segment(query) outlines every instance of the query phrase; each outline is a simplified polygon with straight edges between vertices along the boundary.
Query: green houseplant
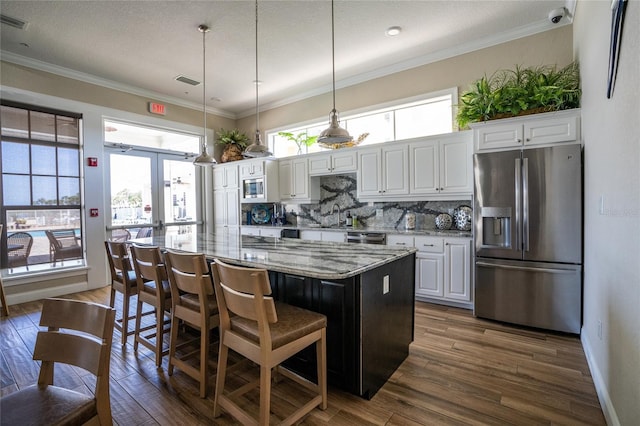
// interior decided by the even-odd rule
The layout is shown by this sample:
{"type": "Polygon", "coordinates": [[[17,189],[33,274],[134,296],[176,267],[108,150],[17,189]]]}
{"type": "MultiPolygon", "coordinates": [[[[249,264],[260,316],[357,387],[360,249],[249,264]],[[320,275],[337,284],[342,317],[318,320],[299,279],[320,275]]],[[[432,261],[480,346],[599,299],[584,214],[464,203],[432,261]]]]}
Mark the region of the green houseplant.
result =
{"type": "Polygon", "coordinates": [[[514,70],[499,70],[490,77],[484,76],[476,81],[469,90],[461,94],[457,117],[457,121],[460,128],[466,127],[469,123],[528,114],[575,108],[579,108],[581,92],[579,84],[580,80],[578,63],[574,62],[559,70],[555,66],[525,67],[516,66],[514,70]]]}
{"type": "Polygon", "coordinates": [[[217,144],[225,145],[221,157],[221,162],[227,162],[240,160],[244,159],[242,153],[247,146],[249,139],[245,133],[241,132],[237,129],[227,130],[221,129],[217,133],[218,137],[217,144]]]}
{"type": "Polygon", "coordinates": [[[302,154],[302,147],[304,146],[309,147],[314,144],[317,140],[317,136],[308,136],[307,132],[302,132],[295,135],[289,132],[278,132],[278,135],[285,138],[290,141],[294,142],[298,148],[298,154],[302,154]]]}

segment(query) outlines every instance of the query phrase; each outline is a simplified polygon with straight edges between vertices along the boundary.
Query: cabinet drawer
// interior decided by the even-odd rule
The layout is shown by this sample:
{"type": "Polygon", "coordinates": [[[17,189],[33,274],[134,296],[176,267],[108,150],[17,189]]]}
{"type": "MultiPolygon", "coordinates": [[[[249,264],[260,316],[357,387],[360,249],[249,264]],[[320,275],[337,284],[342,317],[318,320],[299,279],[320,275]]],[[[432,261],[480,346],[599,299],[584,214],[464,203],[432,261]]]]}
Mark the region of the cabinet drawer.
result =
{"type": "Polygon", "coordinates": [[[439,253],[444,253],[444,242],[443,238],[433,237],[415,237],[415,246],[420,252],[439,253]]]}
{"type": "Polygon", "coordinates": [[[414,245],[414,237],[405,235],[387,235],[387,246],[392,246],[413,247],[414,245]]]}

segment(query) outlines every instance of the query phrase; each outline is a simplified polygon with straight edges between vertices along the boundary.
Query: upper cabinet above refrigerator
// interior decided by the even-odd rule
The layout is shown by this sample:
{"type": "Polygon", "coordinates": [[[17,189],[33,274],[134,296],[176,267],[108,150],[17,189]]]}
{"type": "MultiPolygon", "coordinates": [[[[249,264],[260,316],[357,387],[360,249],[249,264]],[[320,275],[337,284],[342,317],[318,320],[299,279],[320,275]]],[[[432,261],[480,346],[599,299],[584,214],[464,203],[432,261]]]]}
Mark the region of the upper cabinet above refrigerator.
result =
{"type": "Polygon", "coordinates": [[[470,125],[474,132],[474,152],[485,152],[536,147],[551,146],[560,143],[572,143],[580,140],[580,109],[574,109],[527,116],[476,123],[470,125]]]}

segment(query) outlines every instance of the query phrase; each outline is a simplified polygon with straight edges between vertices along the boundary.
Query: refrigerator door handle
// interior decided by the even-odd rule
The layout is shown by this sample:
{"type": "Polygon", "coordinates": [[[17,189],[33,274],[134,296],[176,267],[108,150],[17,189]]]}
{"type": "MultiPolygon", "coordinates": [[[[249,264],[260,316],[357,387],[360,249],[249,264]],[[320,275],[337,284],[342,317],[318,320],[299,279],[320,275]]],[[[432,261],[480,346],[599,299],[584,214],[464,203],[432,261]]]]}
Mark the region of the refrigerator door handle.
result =
{"type": "Polygon", "coordinates": [[[523,271],[540,272],[561,274],[564,273],[573,274],[576,272],[575,269],[561,269],[539,268],[535,267],[515,266],[501,264],[489,263],[478,261],[476,261],[476,266],[493,268],[500,269],[514,270],[523,271]]]}
{"type": "Polygon", "coordinates": [[[522,210],[521,205],[522,196],[521,191],[522,187],[521,182],[521,159],[516,157],[515,162],[515,174],[514,172],[515,180],[515,219],[516,237],[515,246],[518,251],[522,249],[522,243],[521,239],[522,231],[522,219],[521,214],[522,210]]]}
{"type": "Polygon", "coordinates": [[[524,251],[529,251],[529,196],[528,173],[528,158],[523,158],[522,175],[522,192],[523,190],[522,199],[523,233],[523,239],[524,251]]]}

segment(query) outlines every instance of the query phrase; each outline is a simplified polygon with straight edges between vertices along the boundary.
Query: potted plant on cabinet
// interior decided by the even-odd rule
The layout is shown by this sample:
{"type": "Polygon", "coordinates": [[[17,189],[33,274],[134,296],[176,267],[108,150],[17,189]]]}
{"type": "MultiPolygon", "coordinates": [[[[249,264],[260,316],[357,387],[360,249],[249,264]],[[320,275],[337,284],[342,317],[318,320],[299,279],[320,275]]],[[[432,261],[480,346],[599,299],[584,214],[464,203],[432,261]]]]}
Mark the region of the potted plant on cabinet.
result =
{"type": "Polygon", "coordinates": [[[315,143],[318,137],[316,136],[310,136],[305,132],[299,133],[295,135],[289,132],[278,132],[278,135],[285,138],[290,141],[294,142],[298,148],[298,155],[302,154],[302,147],[304,146],[309,147],[315,143]]]}
{"type": "Polygon", "coordinates": [[[221,157],[221,162],[223,163],[233,161],[242,160],[243,156],[242,153],[247,146],[249,139],[245,134],[236,129],[229,130],[221,129],[218,132],[218,139],[216,143],[224,145],[224,148],[221,157]]]}
{"type": "Polygon", "coordinates": [[[579,67],[576,61],[561,69],[554,66],[529,67],[525,68],[518,66],[513,70],[499,70],[490,77],[484,76],[476,81],[469,90],[461,95],[459,108],[456,118],[460,128],[466,127],[469,123],[536,113],[576,108],[580,107],[580,98],[581,94],[580,85],[579,67]]]}

